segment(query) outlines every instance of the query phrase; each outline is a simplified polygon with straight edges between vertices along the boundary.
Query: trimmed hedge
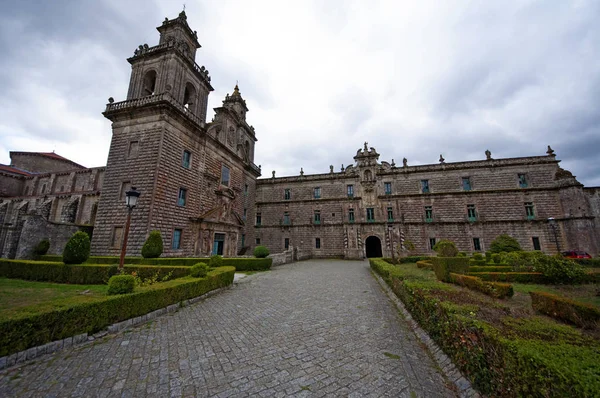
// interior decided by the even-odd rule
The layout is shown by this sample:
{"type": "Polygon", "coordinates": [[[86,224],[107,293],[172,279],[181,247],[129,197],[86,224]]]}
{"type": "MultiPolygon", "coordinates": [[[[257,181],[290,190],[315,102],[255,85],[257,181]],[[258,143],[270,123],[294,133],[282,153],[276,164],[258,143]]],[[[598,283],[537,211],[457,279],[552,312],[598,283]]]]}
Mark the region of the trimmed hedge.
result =
{"type": "Polygon", "coordinates": [[[402,264],[407,263],[415,263],[418,261],[422,261],[427,260],[431,258],[430,256],[410,256],[406,257],[400,257],[396,259],[402,264]]]}
{"type": "Polygon", "coordinates": [[[583,328],[593,328],[599,325],[600,319],[600,310],[592,305],[577,302],[567,298],[543,292],[530,292],[533,309],[556,319],[570,323],[583,328]]]}
{"type": "Polygon", "coordinates": [[[193,278],[189,277],[165,282],[146,287],[135,293],[115,296],[106,296],[105,300],[89,303],[81,304],[32,315],[27,317],[8,320],[0,322],[0,357],[21,351],[53,341],[84,333],[96,333],[111,324],[147,314],[151,312],[185,300],[200,296],[212,290],[230,285],[233,281],[235,270],[231,267],[222,267],[209,272],[206,278],[193,278]]]}
{"type": "Polygon", "coordinates": [[[600,371],[598,361],[600,349],[597,343],[579,345],[575,342],[555,336],[558,325],[550,327],[550,335],[558,340],[548,341],[510,336],[472,315],[472,310],[460,310],[461,306],[441,300],[433,292],[449,286],[441,283],[425,283],[405,277],[400,269],[376,259],[370,259],[371,267],[384,278],[393,291],[403,302],[414,318],[429,335],[444,351],[482,394],[501,397],[530,396],[534,397],[561,396],[573,396],[589,397],[596,396],[600,388],[600,371]]]}
{"type": "MultiPolygon", "coordinates": [[[[38,281],[45,281],[58,283],[81,284],[106,284],[110,278],[118,273],[118,269],[117,265],[93,265],[89,264],[75,265],[69,265],[61,263],[26,260],[16,260],[0,259],[0,277],[38,281]]],[[[170,279],[179,278],[189,275],[189,267],[161,267],[126,265],[123,272],[130,274],[134,272],[142,279],[152,278],[158,274],[158,278],[162,278],[171,273],[170,279]]]]}
{"type": "Polygon", "coordinates": [[[495,266],[492,265],[488,266],[470,266],[468,271],[470,272],[468,273],[481,272],[512,272],[513,270],[511,266],[495,266]]]}
{"type": "Polygon", "coordinates": [[[600,258],[593,258],[591,259],[570,259],[573,261],[585,267],[589,267],[600,268],[600,258]]]}
{"type": "Polygon", "coordinates": [[[111,295],[124,294],[133,293],[135,286],[135,279],[132,275],[122,274],[114,275],[109,279],[108,284],[108,294],[111,295]]]}
{"type": "Polygon", "coordinates": [[[433,264],[429,261],[421,260],[422,261],[417,261],[416,264],[418,268],[423,268],[427,269],[434,270],[433,264]]]}
{"type": "Polygon", "coordinates": [[[502,282],[530,283],[539,284],[544,284],[547,280],[543,274],[534,272],[469,272],[468,275],[475,276],[480,278],[485,281],[502,282]]]}
{"type": "Polygon", "coordinates": [[[478,291],[489,296],[501,299],[508,297],[512,297],[514,293],[512,285],[504,283],[483,281],[479,278],[473,276],[450,273],[450,278],[452,282],[458,285],[466,287],[472,290],[478,291]]]}
{"type": "Polygon", "coordinates": [[[471,258],[469,262],[470,265],[473,266],[485,266],[487,265],[487,261],[485,259],[481,259],[479,260],[471,258]]]}
{"type": "Polygon", "coordinates": [[[451,282],[450,277],[451,272],[460,274],[464,274],[468,272],[469,264],[469,258],[465,257],[431,257],[429,261],[433,264],[433,268],[438,279],[438,280],[446,282],[451,282]]]}
{"type": "Polygon", "coordinates": [[[600,270],[597,270],[595,269],[591,271],[587,271],[586,274],[585,281],[588,283],[600,283],[600,270]]]}
{"type": "MultiPolygon", "coordinates": [[[[145,259],[141,257],[125,257],[125,264],[135,264],[163,266],[185,266],[190,267],[199,262],[209,263],[209,258],[163,258],[145,259]]],[[[272,262],[272,258],[261,258],[235,257],[233,258],[222,258],[223,266],[235,266],[237,271],[256,271],[267,270],[271,268],[272,262]]],[[[85,264],[118,264],[120,258],[109,256],[91,256],[85,264]]],[[[54,261],[61,262],[63,257],[52,255],[40,256],[40,260],[49,261],[54,261]]]]}

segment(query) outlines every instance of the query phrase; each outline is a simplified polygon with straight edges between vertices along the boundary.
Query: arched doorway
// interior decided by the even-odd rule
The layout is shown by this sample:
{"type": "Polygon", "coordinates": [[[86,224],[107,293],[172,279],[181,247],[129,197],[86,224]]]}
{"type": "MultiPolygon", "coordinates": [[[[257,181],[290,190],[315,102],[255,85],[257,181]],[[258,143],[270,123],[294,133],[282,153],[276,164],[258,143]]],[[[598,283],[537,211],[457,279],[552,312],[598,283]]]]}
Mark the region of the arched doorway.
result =
{"type": "Polygon", "coordinates": [[[366,249],[366,256],[367,258],[378,257],[382,257],[382,253],[381,242],[379,238],[375,236],[370,236],[366,239],[365,243],[366,249]]]}

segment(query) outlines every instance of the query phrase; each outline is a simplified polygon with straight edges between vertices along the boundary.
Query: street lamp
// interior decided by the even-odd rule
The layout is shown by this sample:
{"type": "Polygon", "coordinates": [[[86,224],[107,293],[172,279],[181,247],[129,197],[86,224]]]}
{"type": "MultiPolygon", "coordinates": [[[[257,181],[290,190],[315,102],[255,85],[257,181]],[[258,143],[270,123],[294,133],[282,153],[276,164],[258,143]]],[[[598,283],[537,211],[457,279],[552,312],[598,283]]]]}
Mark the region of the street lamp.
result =
{"type": "Polygon", "coordinates": [[[556,221],[553,217],[549,217],[548,220],[550,227],[551,228],[553,233],[556,246],[557,252],[560,253],[560,249],[557,232],[558,226],[556,221]]]}
{"type": "Polygon", "coordinates": [[[392,263],[395,264],[395,255],[394,250],[395,252],[393,237],[393,225],[388,223],[388,233],[391,249],[391,251],[392,263]]]}
{"type": "Polygon", "coordinates": [[[128,208],[128,213],[127,220],[124,233],[122,246],[119,265],[119,272],[121,273],[123,269],[124,261],[126,250],[131,219],[131,214],[133,209],[136,205],[140,194],[135,187],[131,187],[131,190],[126,192],[126,197],[125,201],[128,208]]]}

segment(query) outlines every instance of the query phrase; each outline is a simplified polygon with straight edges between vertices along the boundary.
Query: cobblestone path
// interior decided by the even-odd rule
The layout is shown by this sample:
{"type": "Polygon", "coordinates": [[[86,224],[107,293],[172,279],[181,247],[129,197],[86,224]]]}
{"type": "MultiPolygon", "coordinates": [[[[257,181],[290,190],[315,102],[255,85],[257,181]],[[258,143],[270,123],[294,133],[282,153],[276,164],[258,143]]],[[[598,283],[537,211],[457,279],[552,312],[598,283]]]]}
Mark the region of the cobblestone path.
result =
{"type": "Polygon", "coordinates": [[[40,358],[36,361],[0,373],[0,397],[22,396],[75,397],[105,396],[135,397],[140,396],[179,397],[210,396],[227,397],[250,396],[273,397],[296,396],[349,396],[436,397],[455,396],[415,337],[370,273],[367,262],[356,261],[311,260],[277,267],[273,271],[249,276],[233,287],[174,313],[157,318],[152,322],[100,340],[40,358]]]}

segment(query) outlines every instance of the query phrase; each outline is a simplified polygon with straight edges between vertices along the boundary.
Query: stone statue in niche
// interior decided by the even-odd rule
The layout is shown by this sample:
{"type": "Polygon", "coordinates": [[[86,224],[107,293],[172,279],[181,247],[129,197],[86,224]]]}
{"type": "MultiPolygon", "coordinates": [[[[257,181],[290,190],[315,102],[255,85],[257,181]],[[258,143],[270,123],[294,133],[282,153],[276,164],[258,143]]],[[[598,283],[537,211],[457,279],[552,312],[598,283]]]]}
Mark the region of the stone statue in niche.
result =
{"type": "Polygon", "coordinates": [[[227,138],[227,143],[229,146],[233,146],[234,144],[235,139],[234,134],[234,129],[232,126],[229,130],[229,132],[227,138]]]}

